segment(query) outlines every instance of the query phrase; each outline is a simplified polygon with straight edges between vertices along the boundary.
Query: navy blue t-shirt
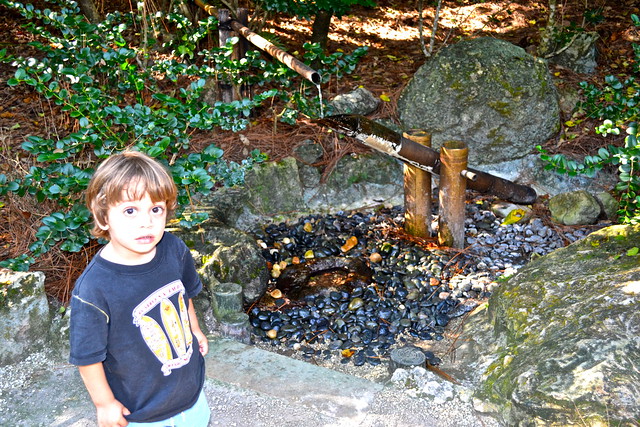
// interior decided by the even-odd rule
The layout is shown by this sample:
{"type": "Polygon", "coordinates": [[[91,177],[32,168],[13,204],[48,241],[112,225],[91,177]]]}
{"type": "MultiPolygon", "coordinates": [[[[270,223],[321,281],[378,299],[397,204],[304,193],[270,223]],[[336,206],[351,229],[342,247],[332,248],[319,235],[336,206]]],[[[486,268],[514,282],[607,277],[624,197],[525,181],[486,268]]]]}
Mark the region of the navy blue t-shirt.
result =
{"type": "Polygon", "coordinates": [[[116,264],[108,261],[97,254],[77,281],[72,294],[70,329],[70,363],[81,366],[103,362],[107,379],[115,396],[132,414],[126,417],[129,421],[150,422],[166,419],[193,406],[198,399],[204,380],[204,359],[200,353],[197,340],[191,332],[187,310],[189,300],[200,292],[202,285],[187,246],[178,238],[166,232],[157,246],[153,260],[146,264],[131,266],[116,264]]]}

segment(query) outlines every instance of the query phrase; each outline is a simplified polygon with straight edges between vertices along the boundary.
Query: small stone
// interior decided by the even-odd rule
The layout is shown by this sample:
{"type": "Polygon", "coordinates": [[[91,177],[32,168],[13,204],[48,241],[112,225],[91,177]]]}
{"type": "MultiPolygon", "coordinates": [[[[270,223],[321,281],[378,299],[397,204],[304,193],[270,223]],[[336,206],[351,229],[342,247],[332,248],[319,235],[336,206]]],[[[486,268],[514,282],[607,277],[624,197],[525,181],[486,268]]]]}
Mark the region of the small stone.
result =
{"type": "Polygon", "coordinates": [[[394,349],[390,353],[390,361],[389,365],[391,372],[392,372],[399,368],[407,369],[418,366],[424,366],[426,359],[424,352],[415,346],[406,346],[394,349]]]}
{"type": "Polygon", "coordinates": [[[266,336],[270,339],[276,339],[278,331],[274,329],[271,329],[266,332],[266,336]]]}
{"type": "Polygon", "coordinates": [[[382,257],[379,252],[375,252],[370,255],[369,260],[373,263],[379,263],[382,261],[382,257]]]}

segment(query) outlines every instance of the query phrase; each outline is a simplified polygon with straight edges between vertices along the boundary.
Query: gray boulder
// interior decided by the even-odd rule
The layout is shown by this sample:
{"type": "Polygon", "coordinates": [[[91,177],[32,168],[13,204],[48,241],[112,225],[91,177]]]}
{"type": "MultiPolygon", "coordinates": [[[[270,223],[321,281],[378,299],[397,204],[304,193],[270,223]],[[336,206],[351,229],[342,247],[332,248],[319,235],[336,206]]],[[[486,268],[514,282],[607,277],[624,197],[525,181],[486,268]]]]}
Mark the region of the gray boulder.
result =
{"type": "Polygon", "coordinates": [[[314,211],[345,210],[356,209],[367,206],[372,207],[382,204],[401,204],[403,200],[403,171],[402,164],[389,156],[377,152],[360,155],[343,156],[329,175],[325,182],[320,182],[320,171],[315,168],[306,167],[301,165],[301,180],[305,189],[304,198],[308,208],[314,211]]]}
{"type": "Polygon", "coordinates": [[[16,362],[25,358],[32,352],[44,349],[48,345],[49,331],[52,317],[44,288],[45,275],[41,272],[15,272],[2,269],[0,273],[0,366],[16,362]]]}
{"type": "Polygon", "coordinates": [[[405,128],[419,128],[431,133],[433,148],[439,148],[446,140],[461,140],[467,143],[469,150],[469,163],[473,165],[494,164],[523,157],[532,152],[535,146],[544,142],[557,133],[560,127],[559,106],[556,90],[545,61],[532,56],[519,47],[505,41],[487,37],[482,37],[446,47],[420,67],[404,90],[398,102],[399,116],[405,128]]]}
{"type": "Polygon", "coordinates": [[[612,220],[616,220],[617,216],[618,216],[617,212],[620,206],[618,202],[610,193],[606,192],[597,192],[594,196],[598,201],[602,208],[602,215],[606,218],[612,220]]]}
{"type": "Polygon", "coordinates": [[[254,210],[263,215],[272,215],[280,213],[298,210],[303,203],[303,199],[302,190],[299,179],[297,165],[295,159],[288,157],[279,162],[272,162],[256,165],[253,170],[246,174],[245,183],[245,188],[249,195],[249,201],[254,210]]]}
{"type": "Polygon", "coordinates": [[[581,190],[559,194],[549,199],[548,205],[552,219],[557,222],[566,225],[582,225],[595,224],[603,209],[597,199],[586,191],[581,190]]]}
{"type": "Polygon", "coordinates": [[[402,165],[393,158],[377,153],[343,156],[329,174],[326,180],[322,181],[322,170],[326,165],[313,165],[322,159],[322,147],[310,141],[303,141],[296,151],[296,158],[290,157],[278,162],[269,162],[256,167],[247,173],[244,187],[222,188],[199,201],[199,208],[209,213],[210,217],[228,226],[245,231],[251,231],[259,224],[282,221],[295,218],[311,212],[327,213],[378,205],[385,203],[396,204],[402,203],[403,195],[402,165]]]}
{"type": "Polygon", "coordinates": [[[576,72],[589,74],[594,73],[597,65],[596,58],[597,52],[596,43],[599,38],[598,32],[586,32],[582,33],[577,33],[568,46],[564,48],[549,58],[549,62],[560,65],[576,72]]]}
{"type": "Polygon", "coordinates": [[[363,87],[359,87],[351,92],[335,96],[329,103],[330,108],[329,112],[332,114],[353,114],[366,115],[370,114],[376,110],[380,102],[378,98],[373,95],[370,91],[363,87]]]}
{"type": "Polygon", "coordinates": [[[637,247],[640,240],[640,225],[604,228],[575,243],[531,262],[498,288],[490,298],[486,315],[480,314],[468,322],[459,342],[474,342],[476,350],[486,355],[484,366],[477,352],[466,369],[483,371],[482,381],[477,391],[477,409],[499,415],[507,425],[633,425],[640,417],[640,372],[637,365],[640,360],[640,273],[637,247]],[[483,324],[489,325],[490,333],[481,333],[483,324]]]}

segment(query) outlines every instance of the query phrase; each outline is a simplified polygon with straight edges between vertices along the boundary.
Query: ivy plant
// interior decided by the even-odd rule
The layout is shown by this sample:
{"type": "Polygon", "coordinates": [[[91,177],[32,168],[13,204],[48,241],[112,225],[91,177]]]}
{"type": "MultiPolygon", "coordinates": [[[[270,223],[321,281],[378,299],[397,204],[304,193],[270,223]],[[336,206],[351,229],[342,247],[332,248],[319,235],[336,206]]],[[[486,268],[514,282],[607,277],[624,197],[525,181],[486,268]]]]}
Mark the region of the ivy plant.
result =
{"type": "MultiPolygon", "coordinates": [[[[574,176],[579,174],[592,177],[607,165],[617,166],[618,182],[614,189],[620,200],[618,215],[621,223],[640,223],[640,135],[638,125],[638,119],[640,112],[640,85],[637,80],[640,75],[640,45],[632,43],[636,61],[631,75],[623,77],[610,75],[605,77],[605,81],[602,87],[584,82],[580,83],[583,99],[577,106],[586,117],[604,120],[594,131],[603,136],[621,134],[621,129],[625,129],[626,135],[623,146],[610,145],[599,149],[597,153],[587,156],[580,162],[559,154],[552,155],[538,145],[537,149],[541,154],[541,158],[546,164],[545,168],[563,174],[574,176]]],[[[631,16],[634,26],[640,29],[640,18],[635,14],[631,16]]]]}
{"type": "MultiPolygon", "coordinates": [[[[21,14],[26,20],[25,28],[35,36],[30,45],[40,53],[32,57],[16,57],[0,49],[0,61],[13,65],[17,71],[6,83],[11,86],[27,85],[54,104],[71,119],[74,128],[65,135],[50,137],[28,136],[21,147],[31,157],[32,165],[25,174],[0,174],[0,196],[4,197],[11,193],[21,197],[33,197],[37,202],[52,201],[60,208],[44,217],[27,254],[0,262],[0,266],[25,271],[40,256],[56,246],[65,251],[78,251],[89,242],[89,213],[81,199],[96,162],[124,149],[135,149],[146,153],[168,166],[178,187],[178,218],[183,226],[192,226],[206,219],[206,213],[193,210],[187,215],[184,211],[201,195],[206,194],[219,185],[237,185],[243,182],[244,172],[255,164],[266,160],[266,155],[255,150],[241,163],[224,161],[222,150],[213,142],[196,154],[190,148],[193,132],[220,129],[236,132],[246,128],[254,111],[269,99],[283,99],[294,117],[301,113],[314,116],[319,109],[319,100],[308,101],[305,90],[295,86],[301,78],[280,64],[268,62],[257,52],[250,52],[241,60],[232,59],[233,44],[239,40],[233,38],[223,47],[208,50],[198,48],[200,42],[218,23],[211,16],[194,25],[183,16],[175,13],[149,16],[133,12],[108,14],[104,21],[93,24],[86,21],[75,2],[68,0],[47,0],[50,8],[38,9],[31,4],[0,0],[0,4],[21,14]],[[238,84],[252,84],[258,88],[252,98],[208,104],[203,97],[208,81],[218,81],[222,79],[238,84]],[[140,42],[139,30],[143,19],[156,20],[171,28],[172,36],[162,45],[148,38],[140,42]]],[[[325,79],[351,72],[361,53],[352,56],[340,54],[323,61],[328,67],[320,72],[325,79]]],[[[159,28],[157,21],[147,27],[159,28]]]]}

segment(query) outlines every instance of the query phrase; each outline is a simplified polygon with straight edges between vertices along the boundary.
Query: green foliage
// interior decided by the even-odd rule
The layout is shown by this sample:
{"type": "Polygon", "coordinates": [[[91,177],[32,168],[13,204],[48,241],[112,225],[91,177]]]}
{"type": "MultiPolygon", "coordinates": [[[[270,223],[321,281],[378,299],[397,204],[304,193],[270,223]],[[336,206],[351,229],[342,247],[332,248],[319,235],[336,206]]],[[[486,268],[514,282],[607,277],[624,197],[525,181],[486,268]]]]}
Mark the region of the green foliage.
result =
{"type": "Polygon", "coordinates": [[[316,15],[319,10],[330,12],[337,17],[341,17],[348,13],[352,6],[356,5],[360,5],[368,7],[374,7],[377,3],[373,0],[318,0],[314,1],[294,0],[258,0],[255,2],[267,11],[282,12],[305,19],[308,19],[316,15]]]}
{"type": "MultiPolygon", "coordinates": [[[[620,199],[619,220],[623,223],[636,223],[640,221],[640,134],[637,121],[640,113],[640,85],[636,80],[640,72],[640,46],[634,43],[635,61],[634,75],[628,76],[622,81],[616,76],[606,76],[603,88],[583,82],[580,85],[584,99],[578,106],[586,117],[602,119],[604,123],[596,128],[596,132],[604,137],[608,135],[620,135],[620,128],[627,128],[624,146],[620,147],[612,145],[599,149],[595,155],[587,155],[581,163],[559,154],[551,155],[539,146],[537,147],[541,154],[541,159],[547,163],[546,169],[573,176],[580,174],[592,177],[606,165],[616,165],[618,173],[618,182],[614,188],[620,199]]],[[[632,15],[632,20],[635,26],[640,28],[640,20],[637,15],[632,15]]]]}
{"type": "MultiPolygon", "coordinates": [[[[212,143],[197,154],[189,150],[192,132],[218,129],[240,131],[248,126],[251,114],[267,100],[276,97],[287,101],[287,110],[317,116],[319,101],[309,102],[295,86],[298,76],[280,64],[266,62],[256,51],[239,61],[232,59],[233,39],[223,48],[199,51],[198,44],[218,22],[213,18],[207,18],[195,26],[179,14],[158,15],[145,18],[135,12],[110,14],[101,23],[93,24],[84,21],[75,2],[63,0],[50,0],[53,9],[38,10],[31,4],[0,0],[1,4],[16,11],[29,20],[25,28],[37,37],[30,44],[40,52],[36,57],[13,57],[4,49],[0,51],[0,61],[16,66],[16,73],[6,83],[11,86],[28,85],[58,107],[75,121],[75,130],[66,135],[49,138],[29,136],[21,147],[34,158],[34,164],[27,173],[20,176],[0,175],[0,196],[13,194],[34,198],[39,202],[54,201],[61,209],[44,217],[28,254],[1,262],[0,266],[26,271],[37,257],[57,246],[66,251],[79,251],[89,240],[88,224],[91,218],[82,200],[82,194],[89,182],[96,160],[126,149],[135,149],[146,153],[168,166],[178,187],[178,217],[184,226],[194,225],[206,219],[206,214],[200,212],[184,213],[184,208],[193,204],[197,195],[207,194],[216,186],[242,184],[246,170],[267,158],[256,150],[239,164],[225,161],[221,150],[212,143]],[[202,99],[208,81],[223,80],[239,84],[280,87],[259,92],[251,99],[209,104],[202,99]],[[134,44],[143,19],[163,19],[164,24],[172,26],[172,37],[162,46],[134,44]],[[170,49],[171,55],[153,55],[154,48],[170,49]],[[250,71],[256,69],[264,72],[258,76],[252,76],[250,71]]],[[[340,54],[328,60],[325,78],[351,71],[355,65],[351,57],[340,54]]]]}
{"type": "MultiPolygon", "coordinates": [[[[622,81],[616,76],[609,75],[605,77],[605,85],[601,88],[595,85],[584,82],[579,83],[584,99],[578,104],[578,108],[584,111],[587,117],[593,118],[610,119],[617,127],[630,120],[636,120],[640,112],[640,85],[636,80],[636,76],[630,76],[622,81]]],[[[640,52],[636,52],[638,60],[640,58],[640,52]]]]}
{"type": "MultiPolygon", "coordinates": [[[[301,114],[310,117],[317,117],[322,116],[324,111],[330,114],[330,109],[321,102],[317,88],[307,84],[302,90],[293,90],[291,77],[294,73],[287,68],[281,68],[274,73],[279,75],[278,79],[281,89],[278,96],[285,102],[285,107],[279,114],[281,120],[286,123],[293,124],[301,114]]],[[[364,47],[358,48],[348,55],[342,52],[336,52],[327,56],[319,44],[305,43],[303,47],[306,51],[303,56],[306,63],[318,63],[324,67],[319,70],[321,77],[321,84],[326,84],[333,78],[340,79],[345,75],[353,72],[362,56],[366,54],[368,49],[364,47]]]]}

